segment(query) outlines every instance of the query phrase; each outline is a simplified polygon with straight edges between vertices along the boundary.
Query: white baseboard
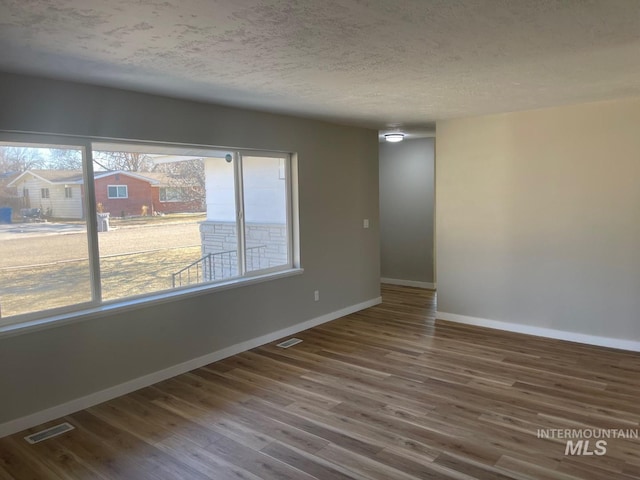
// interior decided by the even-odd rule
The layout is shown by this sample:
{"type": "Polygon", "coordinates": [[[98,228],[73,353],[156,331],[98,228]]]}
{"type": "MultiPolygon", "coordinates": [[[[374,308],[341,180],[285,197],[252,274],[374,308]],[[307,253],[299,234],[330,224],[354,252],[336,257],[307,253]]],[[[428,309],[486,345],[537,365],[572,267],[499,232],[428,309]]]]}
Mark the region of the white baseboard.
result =
{"type": "Polygon", "coordinates": [[[170,378],[234,355],[316,326],[382,303],[381,296],[367,301],[338,310],[280,330],[233,345],[211,353],[123,383],[20,418],[0,424],[0,438],[76,412],[170,378]]]}
{"type": "Polygon", "coordinates": [[[626,340],[608,337],[604,337],[553,329],[506,322],[455,314],[444,312],[436,312],[436,319],[441,319],[464,324],[484,327],[513,332],[538,336],[592,345],[632,351],[640,352],[640,341],[626,340]]]}
{"type": "Polygon", "coordinates": [[[396,285],[414,287],[426,289],[435,290],[436,288],[436,283],[431,283],[418,281],[398,279],[395,279],[383,277],[380,279],[381,283],[396,285]]]}

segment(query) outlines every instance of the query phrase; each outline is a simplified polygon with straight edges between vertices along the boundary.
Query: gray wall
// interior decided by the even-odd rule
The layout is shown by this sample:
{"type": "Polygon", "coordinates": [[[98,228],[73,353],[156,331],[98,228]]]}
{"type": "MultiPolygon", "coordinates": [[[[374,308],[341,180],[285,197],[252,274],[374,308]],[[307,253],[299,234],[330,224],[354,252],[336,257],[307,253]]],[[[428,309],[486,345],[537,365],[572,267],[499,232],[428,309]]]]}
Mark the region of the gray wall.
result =
{"type": "Polygon", "coordinates": [[[434,241],[434,138],[403,140],[396,144],[385,142],[380,144],[379,162],[380,176],[380,234],[381,256],[381,276],[385,278],[434,283],[433,247],[434,241]]]}
{"type": "Polygon", "coordinates": [[[438,287],[438,311],[617,339],[640,340],[640,99],[625,100],[438,122],[436,152],[436,240],[438,287]]]}
{"type": "Polygon", "coordinates": [[[0,340],[0,423],[163,369],[257,336],[263,335],[379,296],[378,171],[378,132],[316,121],[202,104],[112,89],[10,75],[0,73],[0,130],[30,131],[292,151],[298,153],[301,259],[305,274],[177,301],[0,340]],[[362,218],[372,219],[371,229],[362,229],[362,218]],[[320,290],[321,301],[314,303],[313,290],[320,290]]]}

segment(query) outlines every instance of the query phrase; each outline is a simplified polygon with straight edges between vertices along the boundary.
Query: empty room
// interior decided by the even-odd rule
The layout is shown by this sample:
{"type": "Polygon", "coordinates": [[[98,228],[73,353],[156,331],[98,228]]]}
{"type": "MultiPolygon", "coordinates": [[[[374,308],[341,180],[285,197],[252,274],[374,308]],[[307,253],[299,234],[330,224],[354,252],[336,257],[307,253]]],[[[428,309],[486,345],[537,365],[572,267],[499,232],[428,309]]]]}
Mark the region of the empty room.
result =
{"type": "Polygon", "coordinates": [[[640,479],[640,4],[635,0],[111,0],[0,0],[0,480],[148,479],[569,480],[640,479]]]}

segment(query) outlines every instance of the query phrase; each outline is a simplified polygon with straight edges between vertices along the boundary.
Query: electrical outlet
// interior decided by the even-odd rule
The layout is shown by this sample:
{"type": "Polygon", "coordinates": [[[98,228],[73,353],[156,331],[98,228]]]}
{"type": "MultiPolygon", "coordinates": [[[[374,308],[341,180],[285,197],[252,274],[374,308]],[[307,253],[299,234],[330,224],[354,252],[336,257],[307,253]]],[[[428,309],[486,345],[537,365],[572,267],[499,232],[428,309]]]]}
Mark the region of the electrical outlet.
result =
{"type": "Polygon", "coordinates": [[[314,299],[315,301],[319,301],[320,297],[319,292],[319,290],[315,290],[314,293],[314,299]]]}

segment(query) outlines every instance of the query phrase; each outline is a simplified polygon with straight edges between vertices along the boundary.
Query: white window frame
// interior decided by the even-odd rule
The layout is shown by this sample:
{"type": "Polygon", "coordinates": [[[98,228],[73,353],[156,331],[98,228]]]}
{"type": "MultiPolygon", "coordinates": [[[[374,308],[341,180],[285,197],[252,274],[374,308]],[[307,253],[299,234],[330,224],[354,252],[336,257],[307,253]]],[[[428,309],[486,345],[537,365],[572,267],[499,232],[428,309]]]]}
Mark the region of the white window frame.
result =
{"type": "Polygon", "coordinates": [[[294,154],[269,151],[255,151],[243,149],[235,152],[234,161],[236,172],[236,209],[240,222],[236,222],[238,231],[238,251],[243,251],[242,258],[243,262],[241,270],[239,265],[239,271],[242,271],[244,276],[258,275],[268,272],[274,272],[280,270],[282,266],[277,266],[269,268],[250,271],[246,271],[246,243],[245,236],[246,232],[244,220],[244,178],[241,157],[263,157],[283,159],[285,164],[279,170],[279,174],[284,176],[285,188],[287,239],[287,256],[289,268],[299,264],[298,257],[294,255],[296,247],[294,232],[297,232],[297,226],[293,225],[294,214],[297,203],[297,196],[294,202],[293,189],[294,183],[292,166],[295,158],[294,154]]]}
{"type": "MultiPolygon", "coordinates": [[[[83,313],[99,307],[101,294],[100,271],[97,230],[97,218],[92,221],[87,221],[87,234],[89,269],[91,280],[91,300],[66,306],[42,310],[0,318],[0,337],[5,333],[10,335],[15,334],[16,326],[18,331],[30,331],[34,329],[44,328],[53,322],[60,322],[68,319],[75,314],[79,318],[83,318],[83,313]]],[[[11,134],[0,132],[0,141],[44,148],[77,148],[81,150],[83,158],[83,181],[87,194],[83,196],[83,202],[88,211],[96,211],[94,182],[87,181],[94,178],[93,169],[93,162],[87,162],[91,149],[91,143],[86,139],[75,137],[62,137],[40,134],[11,134]]]]}
{"type": "Polygon", "coordinates": [[[128,199],[128,185],[116,184],[112,185],[108,185],[107,188],[107,198],[110,199],[128,199]],[[110,193],[110,189],[115,187],[117,196],[111,196],[110,193]],[[125,193],[124,197],[119,195],[119,190],[120,188],[124,188],[125,193]]]}
{"type": "Polygon", "coordinates": [[[50,189],[47,187],[42,187],[41,190],[41,199],[50,199],[50,189]]]}
{"type": "MultiPolygon", "coordinates": [[[[235,161],[243,155],[285,158],[288,244],[288,264],[272,268],[247,272],[244,264],[246,252],[244,242],[245,228],[244,223],[241,161],[234,162],[237,201],[241,207],[237,210],[239,222],[237,223],[239,268],[242,274],[234,278],[192,285],[107,301],[102,301],[97,221],[96,215],[88,215],[87,228],[88,256],[91,281],[91,301],[0,318],[0,337],[40,330],[56,324],[67,324],[148,306],[211,293],[304,273],[300,263],[297,155],[284,152],[241,150],[233,150],[197,145],[194,149],[231,152],[235,161]]],[[[79,148],[83,153],[83,183],[86,193],[80,198],[87,212],[97,212],[93,158],[93,144],[103,145],[104,139],[93,139],[89,137],[61,136],[42,134],[0,132],[0,141],[44,148],[79,148]]],[[[151,143],[111,141],[132,147],[137,146],[142,149],[156,147],[178,151],[190,146],[156,142],[151,143]]]]}
{"type": "Polygon", "coordinates": [[[65,187],[65,199],[72,199],[73,197],[73,191],[72,187],[67,187],[69,186],[65,187]]]}

